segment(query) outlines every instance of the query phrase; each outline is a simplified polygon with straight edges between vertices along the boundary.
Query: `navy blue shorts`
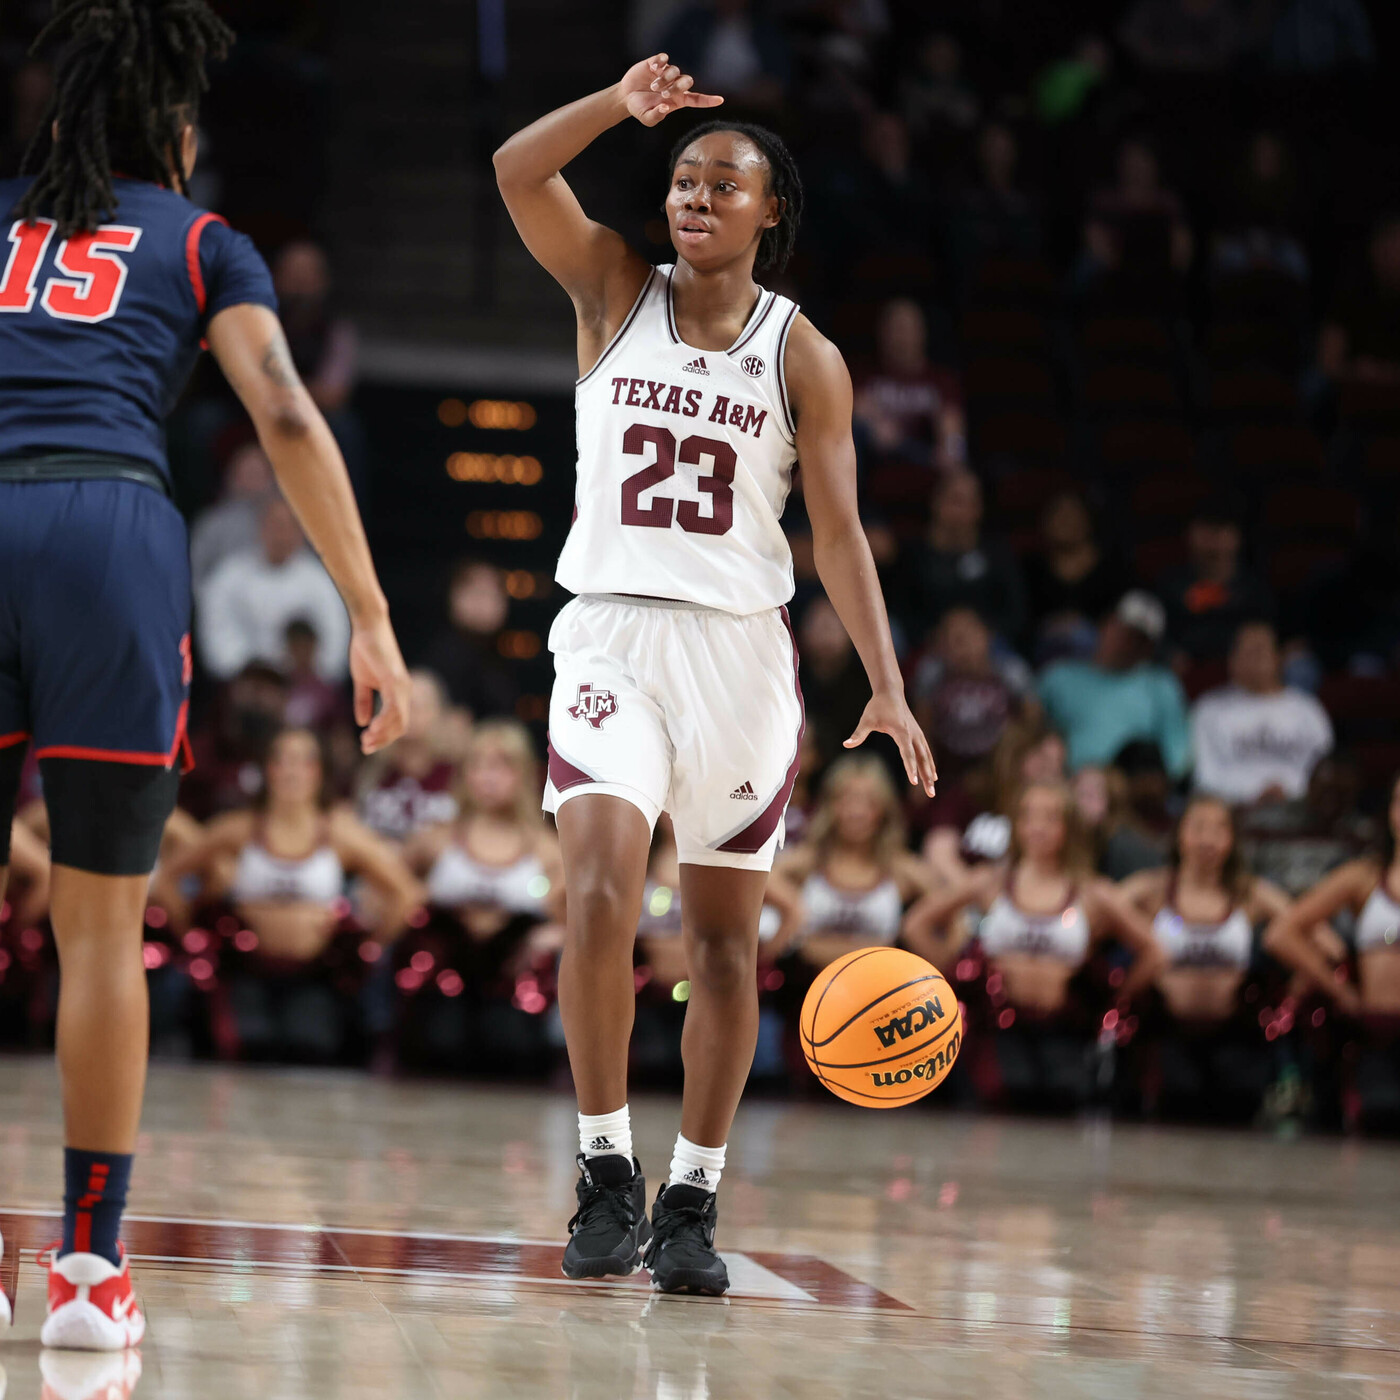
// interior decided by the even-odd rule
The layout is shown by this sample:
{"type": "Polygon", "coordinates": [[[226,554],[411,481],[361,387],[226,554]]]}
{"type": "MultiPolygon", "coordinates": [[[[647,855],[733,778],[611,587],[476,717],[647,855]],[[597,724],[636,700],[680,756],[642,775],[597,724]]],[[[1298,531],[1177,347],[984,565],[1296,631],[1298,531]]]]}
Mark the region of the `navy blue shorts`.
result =
{"type": "Polygon", "coordinates": [[[191,665],[189,622],[191,593],[185,524],[172,503],[153,487],[126,480],[0,481],[0,866],[5,865],[21,760],[32,741],[41,765],[55,863],[110,876],[149,875],[164,826],[176,801],[181,763],[188,751],[185,735],[191,665]]]}
{"type": "Polygon", "coordinates": [[[0,747],[31,740],[39,758],[78,758],[171,768],[181,759],[190,673],[191,590],[186,525],[174,504],[150,486],[119,481],[0,482],[0,747]]]}

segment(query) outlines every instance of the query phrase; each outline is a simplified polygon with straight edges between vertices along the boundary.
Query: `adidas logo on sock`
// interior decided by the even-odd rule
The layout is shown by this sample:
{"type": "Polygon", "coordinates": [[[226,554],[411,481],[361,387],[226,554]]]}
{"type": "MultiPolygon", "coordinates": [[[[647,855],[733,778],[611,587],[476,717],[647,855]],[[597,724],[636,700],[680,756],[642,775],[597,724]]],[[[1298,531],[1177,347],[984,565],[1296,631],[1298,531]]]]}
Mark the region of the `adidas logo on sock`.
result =
{"type": "Polygon", "coordinates": [[[598,1154],[615,1154],[618,1150],[616,1145],[609,1137],[601,1136],[590,1139],[588,1151],[598,1154]]]}
{"type": "Polygon", "coordinates": [[[685,1173],[682,1180],[684,1184],[708,1189],[710,1183],[703,1168],[695,1167],[685,1173]]]}
{"type": "Polygon", "coordinates": [[[710,372],[707,368],[705,358],[701,356],[682,367],[687,372],[708,376],[710,372]]]}
{"type": "Polygon", "coordinates": [[[731,799],[757,801],[757,795],[752,786],[751,782],[747,781],[730,794],[731,799]]]}

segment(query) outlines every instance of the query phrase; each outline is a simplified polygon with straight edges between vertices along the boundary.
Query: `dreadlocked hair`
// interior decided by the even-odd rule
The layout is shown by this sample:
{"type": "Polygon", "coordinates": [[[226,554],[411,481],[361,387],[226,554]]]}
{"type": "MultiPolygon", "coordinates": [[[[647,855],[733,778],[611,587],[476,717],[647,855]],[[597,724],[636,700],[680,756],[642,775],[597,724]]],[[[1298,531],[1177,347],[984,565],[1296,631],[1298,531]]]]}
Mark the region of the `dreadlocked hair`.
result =
{"type": "Polygon", "coordinates": [[[33,54],[56,46],[55,96],[25,157],[23,171],[36,177],[16,210],[26,220],[47,212],[57,221],[61,237],[96,227],[116,212],[113,171],[161,183],[172,180],[179,193],[188,193],[177,154],[183,128],[195,120],[200,97],[207,87],[206,60],[222,58],[235,36],[202,0],[56,0],[55,16],[34,41],[33,54]]]}
{"type": "Polygon", "coordinates": [[[762,232],[756,260],[757,268],[783,271],[792,254],[803,209],[803,189],[796,163],[782,139],[769,129],[755,124],[714,120],[695,127],[676,143],[671,153],[670,168],[672,173],[685,149],[696,140],[717,132],[732,132],[749,140],[765,158],[768,168],[767,193],[779,199],[779,223],[762,232]]]}

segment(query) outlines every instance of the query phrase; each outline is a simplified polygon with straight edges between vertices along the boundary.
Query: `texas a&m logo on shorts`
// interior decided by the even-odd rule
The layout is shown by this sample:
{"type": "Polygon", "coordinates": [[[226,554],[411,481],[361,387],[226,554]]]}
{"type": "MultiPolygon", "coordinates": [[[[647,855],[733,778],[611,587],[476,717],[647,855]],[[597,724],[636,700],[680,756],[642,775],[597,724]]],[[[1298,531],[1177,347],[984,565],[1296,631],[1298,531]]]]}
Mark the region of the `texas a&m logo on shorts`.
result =
{"type": "Polygon", "coordinates": [[[568,708],[572,717],[584,719],[595,729],[600,728],[604,721],[617,711],[617,702],[613,692],[606,690],[595,690],[591,683],[581,683],[578,688],[578,696],[576,704],[568,708]]]}

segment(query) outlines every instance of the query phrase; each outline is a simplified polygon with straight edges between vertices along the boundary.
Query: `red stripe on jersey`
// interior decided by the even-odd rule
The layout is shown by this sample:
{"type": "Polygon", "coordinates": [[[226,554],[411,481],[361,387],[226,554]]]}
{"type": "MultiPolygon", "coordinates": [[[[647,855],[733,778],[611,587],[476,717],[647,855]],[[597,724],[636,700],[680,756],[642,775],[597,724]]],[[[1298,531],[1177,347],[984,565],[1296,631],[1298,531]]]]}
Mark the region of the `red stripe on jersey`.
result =
{"type": "Polygon", "coordinates": [[[168,768],[173,767],[173,755],[106,750],[79,746],[48,746],[37,751],[37,758],[59,758],[122,763],[145,766],[158,766],[168,768]]]}
{"type": "Polygon", "coordinates": [[[793,756],[782,786],[767,807],[749,824],[716,849],[723,852],[743,854],[754,854],[760,851],[775,831],[786,810],[798,774],[802,738],[805,731],[805,706],[798,676],[798,650],[787,607],[780,607],[780,615],[791,641],[794,685],[799,707],[800,720],[793,756]]]}
{"type": "Polygon", "coordinates": [[[187,270],[199,313],[203,315],[207,302],[207,291],[204,280],[199,254],[200,239],[205,228],[211,223],[216,222],[225,224],[228,222],[217,214],[206,213],[199,216],[191,226],[186,238],[186,258],[187,270]]]}
{"type": "Polygon", "coordinates": [[[24,742],[30,738],[29,733],[21,731],[3,735],[0,735],[0,750],[5,749],[24,742]]]}

